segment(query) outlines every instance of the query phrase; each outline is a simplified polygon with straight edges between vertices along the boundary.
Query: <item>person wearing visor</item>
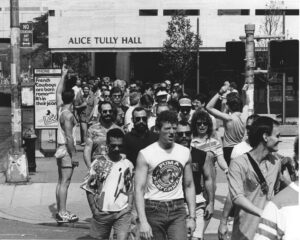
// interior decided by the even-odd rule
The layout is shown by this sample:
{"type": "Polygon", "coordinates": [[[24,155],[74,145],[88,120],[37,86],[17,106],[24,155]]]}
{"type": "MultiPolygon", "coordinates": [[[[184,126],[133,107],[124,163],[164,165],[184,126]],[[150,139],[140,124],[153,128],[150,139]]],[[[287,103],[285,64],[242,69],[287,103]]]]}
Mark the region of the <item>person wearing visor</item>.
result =
{"type": "Polygon", "coordinates": [[[178,116],[179,121],[186,121],[190,123],[191,121],[192,116],[194,112],[194,110],[192,110],[192,104],[191,99],[187,97],[184,97],[179,100],[180,110],[178,116]]]}

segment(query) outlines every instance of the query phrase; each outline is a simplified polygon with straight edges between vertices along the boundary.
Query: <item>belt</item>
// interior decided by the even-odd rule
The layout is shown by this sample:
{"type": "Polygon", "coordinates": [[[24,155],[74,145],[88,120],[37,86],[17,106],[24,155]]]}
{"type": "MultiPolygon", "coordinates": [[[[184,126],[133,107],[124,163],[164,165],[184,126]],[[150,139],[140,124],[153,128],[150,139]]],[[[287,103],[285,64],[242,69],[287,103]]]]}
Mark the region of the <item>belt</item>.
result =
{"type": "Polygon", "coordinates": [[[150,203],[157,204],[162,204],[160,203],[168,205],[171,204],[182,204],[184,203],[184,199],[177,199],[168,201],[164,201],[154,200],[147,199],[145,200],[146,204],[152,204],[150,203]]]}

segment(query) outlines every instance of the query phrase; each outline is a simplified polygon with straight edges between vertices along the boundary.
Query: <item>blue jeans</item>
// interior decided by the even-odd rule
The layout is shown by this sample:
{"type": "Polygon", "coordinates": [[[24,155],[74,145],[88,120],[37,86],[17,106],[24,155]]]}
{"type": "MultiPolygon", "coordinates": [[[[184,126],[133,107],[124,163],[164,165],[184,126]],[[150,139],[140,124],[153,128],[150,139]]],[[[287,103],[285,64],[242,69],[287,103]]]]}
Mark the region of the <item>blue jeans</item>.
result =
{"type": "Polygon", "coordinates": [[[153,240],[182,240],[187,239],[186,218],[186,211],[183,198],[177,200],[167,201],[165,202],[163,201],[145,200],[145,209],[147,220],[150,225],[152,229],[153,236],[153,240]]]}
{"type": "Polygon", "coordinates": [[[114,235],[118,238],[115,239],[120,240],[127,240],[130,231],[131,217],[132,219],[131,212],[131,208],[128,208],[128,207],[123,210],[119,212],[101,212],[100,214],[94,215],[91,221],[90,234],[93,238],[104,240],[108,240],[112,229],[112,227],[114,231],[114,235]]]}

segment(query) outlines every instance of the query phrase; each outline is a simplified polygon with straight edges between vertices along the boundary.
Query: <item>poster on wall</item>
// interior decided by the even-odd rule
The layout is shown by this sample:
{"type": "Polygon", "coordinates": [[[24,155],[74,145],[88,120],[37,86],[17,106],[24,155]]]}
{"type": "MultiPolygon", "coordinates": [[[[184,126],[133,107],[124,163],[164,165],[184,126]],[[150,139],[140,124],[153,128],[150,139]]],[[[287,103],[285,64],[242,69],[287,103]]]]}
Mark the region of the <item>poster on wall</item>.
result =
{"type": "Polygon", "coordinates": [[[35,94],[34,98],[35,108],[35,129],[56,129],[58,126],[57,114],[56,95],[56,90],[59,82],[61,78],[61,69],[35,69],[35,94]]]}

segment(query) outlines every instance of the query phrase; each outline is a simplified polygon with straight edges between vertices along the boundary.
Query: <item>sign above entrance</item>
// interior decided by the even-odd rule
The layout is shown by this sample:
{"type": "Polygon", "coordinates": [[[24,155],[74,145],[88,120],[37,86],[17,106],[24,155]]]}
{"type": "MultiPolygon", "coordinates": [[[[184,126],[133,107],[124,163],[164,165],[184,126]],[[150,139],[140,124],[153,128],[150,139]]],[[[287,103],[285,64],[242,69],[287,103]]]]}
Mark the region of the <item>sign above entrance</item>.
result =
{"type": "Polygon", "coordinates": [[[146,18],[113,16],[107,17],[99,16],[91,18],[85,18],[73,16],[56,16],[54,17],[49,17],[49,48],[54,49],[117,49],[146,48],[161,48],[166,37],[167,23],[170,19],[165,17],[162,25],[162,18],[146,18]]]}

